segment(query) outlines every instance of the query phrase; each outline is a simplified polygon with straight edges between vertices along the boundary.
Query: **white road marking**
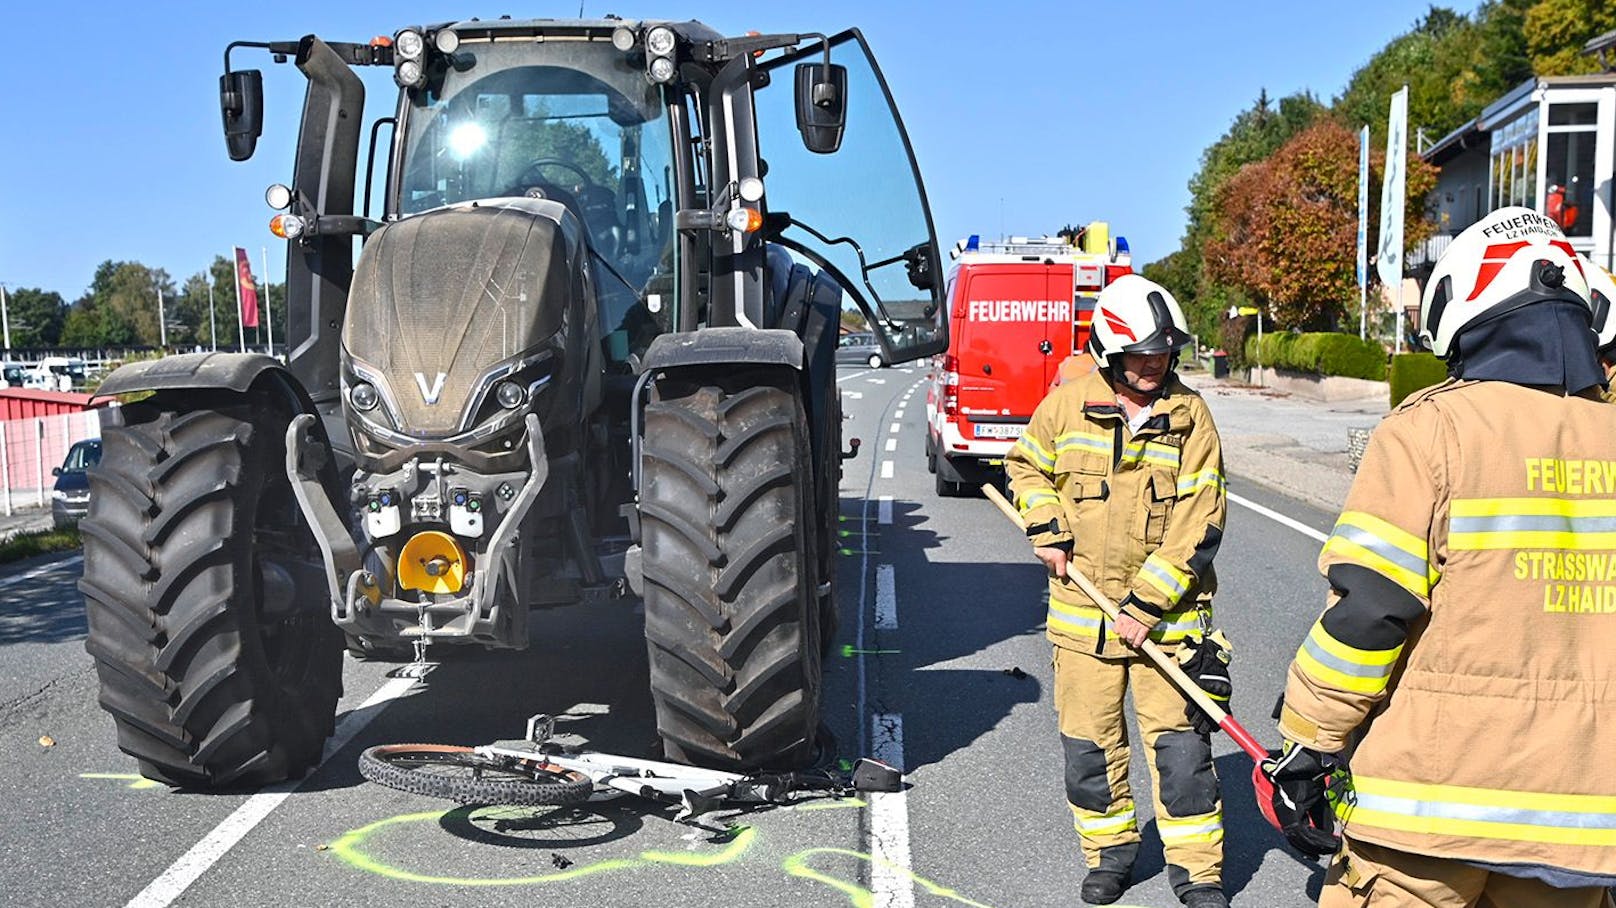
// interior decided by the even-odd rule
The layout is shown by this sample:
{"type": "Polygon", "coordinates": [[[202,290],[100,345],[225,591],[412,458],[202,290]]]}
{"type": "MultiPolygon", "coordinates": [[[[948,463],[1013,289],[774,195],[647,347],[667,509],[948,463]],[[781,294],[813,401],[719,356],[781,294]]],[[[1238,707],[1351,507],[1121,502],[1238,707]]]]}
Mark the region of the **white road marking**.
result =
{"type": "Polygon", "coordinates": [[[1326,542],[1328,538],[1326,534],[1303,524],[1285,515],[1231,493],[1227,493],[1228,500],[1297,531],[1321,543],[1326,542]]]}
{"type": "Polygon", "coordinates": [[[902,409],[898,409],[894,414],[894,419],[900,420],[904,418],[905,411],[902,409]]]}
{"type": "Polygon", "coordinates": [[[894,475],[894,462],[891,460],[883,460],[881,467],[881,478],[886,479],[891,479],[894,475]]]}
{"type": "Polygon", "coordinates": [[[861,371],[838,377],[836,381],[838,384],[851,379],[869,374],[872,370],[865,369],[861,371]]]}
{"type": "Polygon", "coordinates": [[[901,432],[901,424],[894,422],[889,426],[888,432],[893,434],[901,432]]]}
{"type": "Polygon", "coordinates": [[[884,378],[871,378],[867,379],[870,384],[883,385],[886,383],[884,378]]]}
{"type": "Polygon", "coordinates": [[[0,582],[0,589],[2,589],[34,579],[38,577],[61,569],[79,566],[82,562],[82,554],[75,554],[73,556],[53,561],[38,566],[15,577],[5,578],[4,582],[0,582]]]}
{"type": "Polygon", "coordinates": [[[876,586],[875,611],[875,625],[878,630],[894,630],[898,628],[895,586],[895,567],[889,564],[877,565],[875,580],[876,586]]]}
{"type": "Polygon", "coordinates": [[[845,398],[856,400],[860,400],[863,396],[862,392],[857,392],[844,390],[842,393],[845,398]]]}
{"type": "Polygon", "coordinates": [[[895,451],[897,444],[897,439],[889,437],[886,441],[885,446],[885,451],[890,452],[895,451]]]}
{"type": "MultiPolygon", "coordinates": [[[[870,881],[874,908],[913,908],[915,901],[911,863],[906,793],[899,791],[869,793],[869,835],[872,858],[870,865],[870,881]]],[[[875,758],[901,769],[904,761],[902,718],[900,714],[874,714],[872,718],[872,745],[875,758]]]]}
{"type": "Polygon", "coordinates": [[[884,525],[888,525],[892,524],[893,514],[893,497],[889,495],[884,495],[879,497],[878,504],[878,524],[884,525]]]}
{"type": "MultiPolygon", "coordinates": [[[[265,788],[251,797],[130,901],[125,908],[163,908],[176,900],[201,876],[306,780],[313,777],[312,773],[303,779],[289,781],[265,788]]],[[[384,684],[357,708],[343,718],[326,744],[321,764],[342,748],[361,730],[384,711],[386,703],[401,696],[416,685],[416,679],[393,679],[384,684]]]]}

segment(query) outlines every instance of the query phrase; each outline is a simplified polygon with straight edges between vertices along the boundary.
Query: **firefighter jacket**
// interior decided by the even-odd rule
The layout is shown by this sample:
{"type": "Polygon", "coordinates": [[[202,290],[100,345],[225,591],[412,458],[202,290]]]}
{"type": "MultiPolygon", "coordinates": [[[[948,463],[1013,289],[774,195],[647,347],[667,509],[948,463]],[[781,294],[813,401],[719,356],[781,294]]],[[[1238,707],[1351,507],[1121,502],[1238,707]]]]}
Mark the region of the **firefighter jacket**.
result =
{"type": "Polygon", "coordinates": [[[1291,664],[1279,728],[1284,737],[1323,752],[1342,752],[1355,729],[1363,734],[1350,758],[1352,782],[1338,809],[1350,837],[1405,851],[1474,862],[1541,865],[1600,875],[1616,874],[1616,787],[1607,768],[1616,743],[1616,498],[1616,413],[1591,390],[1569,397],[1504,382],[1451,380],[1412,397],[1384,420],[1372,436],[1347,501],[1318,561],[1331,586],[1330,600],[1291,664]]]}
{"type": "MultiPolygon", "coordinates": [[[[1017,504],[1034,546],[1071,546],[1070,568],[1082,572],[1125,612],[1150,627],[1152,640],[1171,646],[1202,624],[1196,607],[1205,608],[1216,586],[1211,563],[1221,541],[1226,505],[1220,441],[1205,401],[1171,373],[1145,424],[1134,434],[1105,374],[1095,370],[1053,390],[1036,409],[1024,434],[1006,458],[1006,468],[1017,504]]],[[[1115,658],[1134,655],[1108,625],[1103,612],[1072,582],[1051,577],[1047,623],[1049,638],[1057,645],[1115,658]]]]}

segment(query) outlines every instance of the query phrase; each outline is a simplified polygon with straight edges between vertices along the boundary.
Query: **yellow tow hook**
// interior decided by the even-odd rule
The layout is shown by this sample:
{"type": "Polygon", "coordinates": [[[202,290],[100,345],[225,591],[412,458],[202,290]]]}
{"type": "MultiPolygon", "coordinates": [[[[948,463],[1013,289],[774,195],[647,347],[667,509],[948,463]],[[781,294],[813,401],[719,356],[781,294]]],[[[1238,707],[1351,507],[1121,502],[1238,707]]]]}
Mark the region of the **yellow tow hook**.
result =
{"type": "Polygon", "coordinates": [[[398,559],[398,582],[402,588],[419,590],[430,593],[458,593],[463,588],[467,568],[465,552],[454,537],[440,531],[424,531],[415,535],[403,546],[398,559]]]}

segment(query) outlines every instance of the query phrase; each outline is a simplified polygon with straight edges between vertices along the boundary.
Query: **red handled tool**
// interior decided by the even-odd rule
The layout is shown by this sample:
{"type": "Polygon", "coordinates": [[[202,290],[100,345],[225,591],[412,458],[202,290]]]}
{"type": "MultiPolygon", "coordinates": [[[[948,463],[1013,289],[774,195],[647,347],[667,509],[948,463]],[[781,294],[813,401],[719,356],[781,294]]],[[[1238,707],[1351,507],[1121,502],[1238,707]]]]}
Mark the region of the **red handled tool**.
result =
{"type": "MultiPolygon", "coordinates": [[[[1153,642],[1147,639],[1140,649],[1173,683],[1183,694],[1216,721],[1218,725],[1254,762],[1252,781],[1259,810],[1265,819],[1276,829],[1282,828],[1273,810],[1274,789],[1271,780],[1262,772],[1261,764],[1270,754],[1235,718],[1224,711],[1185,673],[1175,660],[1169,657],[1153,642]]],[[[1118,608],[1086,576],[1068,566],[1067,577],[1084,591],[1114,623],[1119,617],[1118,608]]],[[[994,486],[982,485],[982,491],[1008,518],[1024,529],[1024,523],[1015,509],[994,486]]]]}

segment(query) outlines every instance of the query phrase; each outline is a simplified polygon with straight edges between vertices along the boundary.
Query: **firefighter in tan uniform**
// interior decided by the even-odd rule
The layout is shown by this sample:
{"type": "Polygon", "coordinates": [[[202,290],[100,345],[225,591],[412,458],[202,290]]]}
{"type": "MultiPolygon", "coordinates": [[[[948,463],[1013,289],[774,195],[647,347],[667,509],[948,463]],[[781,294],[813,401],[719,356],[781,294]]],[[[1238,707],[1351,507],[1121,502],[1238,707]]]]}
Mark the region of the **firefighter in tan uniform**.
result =
{"type": "Polygon", "coordinates": [[[1436,265],[1419,308],[1422,335],[1453,377],[1405,402],[1377,427],[1319,564],[1331,587],[1327,605],[1291,664],[1279,724],[1285,749],[1263,765],[1277,786],[1274,807],[1293,845],[1310,854],[1327,854],[1341,844],[1325,880],[1320,906],[1470,906],[1580,908],[1612,905],[1607,889],[1616,881],[1616,579],[1616,412],[1597,400],[1603,377],[1596,355],[1587,281],[1570,246],[1550,219],[1518,206],[1497,211],[1459,235],[1436,265]],[[1344,842],[1335,838],[1326,802],[1335,800],[1344,842]]]}
{"type": "Polygon", "coordinates": [[[1089,350],[1098,369],[1056,388],[1040,405],[1005,465],[1035,552],[1050,570],[1047,628],[1054,647],[1055,701],[1064,751],[1067,795],[1089,872],[1081,887],[1083,901],[1103,905],[1117,900],[1126,888],[1141,840],[1128,781],[1129,753],[1123,698],[1130,687],[1154,785],[1155,814],[1175,895],[1194,908],[1226,906],[1221,881],[1223,830],[1219,789],[1207,735],[1212,726],[1135,647],[1147,638],[1190,658],[1185,668],[1216,696],[1229,697],[1227,657],[1211,639],[1201,637],[1215,584],[1211,563],[1221,539],[1226,507],[1219,438],[1204,401],[1181,383],[1173,370],[1176,353],[1189,339],[1180,307],[1166,290],[1140,276],[1122,276],[1099,296],[1089,350]],[[1115,627],[1068,577],[1067,570],[1081,571],[1121,607],[1122,617],[1115,627]]]}

